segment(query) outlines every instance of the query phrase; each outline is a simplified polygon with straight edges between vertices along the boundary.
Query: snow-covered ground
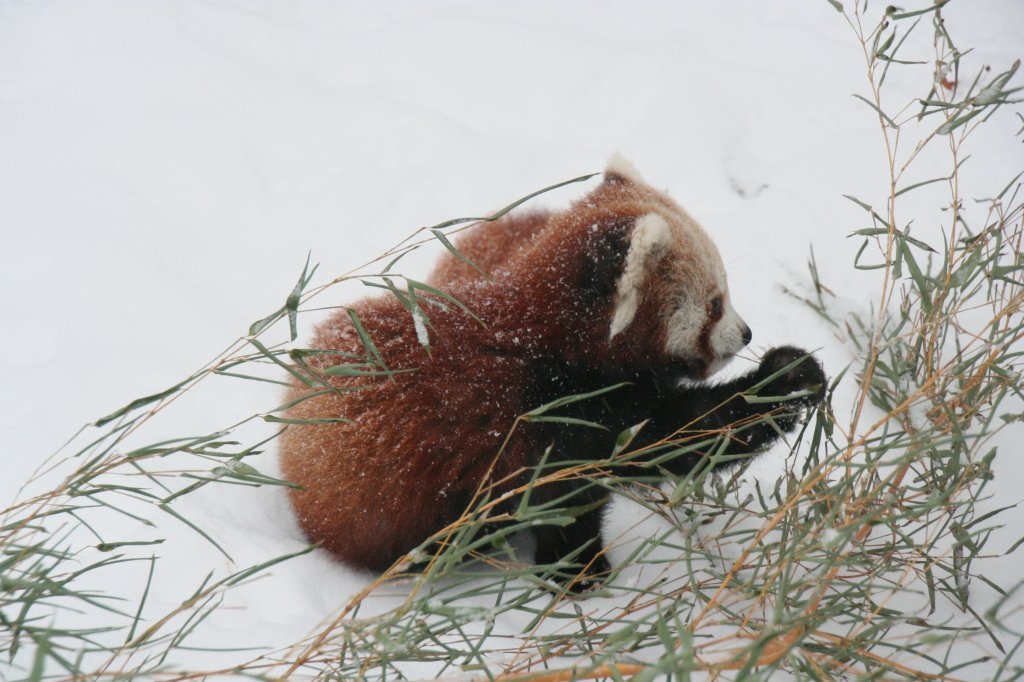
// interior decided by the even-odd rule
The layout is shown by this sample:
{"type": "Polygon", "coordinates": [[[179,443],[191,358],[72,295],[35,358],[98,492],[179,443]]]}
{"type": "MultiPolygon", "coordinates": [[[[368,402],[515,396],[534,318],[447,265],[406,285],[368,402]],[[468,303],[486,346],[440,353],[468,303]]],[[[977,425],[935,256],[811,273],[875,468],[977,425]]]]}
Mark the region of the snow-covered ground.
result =
{"type": "MultiPolygon", "coordinates": [[[[421,225],[488,211],[541,187],[599,169],[612,151],[622,151],[654,185],[666,187],[715,238],[726,262],[735,305],[753,329],[755,352],[786,342],[813,348],[833,375],[849,362],[849,352],[813,313],[781,292],[809,287],[806,263],[813,245],[821,277],[848,311],[870,311],[879,277],[850,267],[859,243],[845,236],[864,225],[864,212],[841,195],[881,201],[886,194],[884,153],[875,117],[852,93],[866,93],[865,67],[853,31],[827,2],[494,3],[444,2],[339,3],[289,0],[158,2],[0,2],[0,287],[4,324],[0,336],[0,500],[7,504],[36,467],[82,426],[142,395],[161,391],[197,369],[282,303],[311,251],[321,283],[374,257],[421,225]]],[[[282,646],[309,633],[369,579],[316,553],[274,568],[272,577],[233,593],[229,615],[211,618],[206,636],[218,644],[282,646]]],[[[191,502],[240,568],[304,546],[280,490],[230,490],[191,502]]],[[[280,402],[274,385],[224,380],[182,400],[147,426],[144,440],[210,432],[280,402]]],[[[955,40],[974,49],[964,64],[1004,69],[1024,52],[1024,2],[951,3],[945,17],[955,40]]],[[[167,557],[155,599],[177,604],[212,569],[226,569],[227,558],[186,531],[160,528],[167,557]]],[[[974,140],[971,151],[982,162],[964,167],[970,187],[999,188],[1024,166],[1021,145],[1010,140],[1019,123],[1005,110],[974,140]]],[[[895,102],[926,94],[932,67],[893,69],[889,84],[895,102]]],[[[1012,451],[997,458],[997,506],[1020,502],[1012,451]]],[[[991,560],[988,575],[1011,584],[1018,576],[1008,561],[991,560]]],[[[928,150],[919,179],[945,171],[940,150],[928,150]]],[[[542,197],[540,203],[562,205],[585,189],[577,184],[542,197]]],[[[436,250],[411,257],[403,271],[423,276],[436,250]]],[[[905,48],[929,56],[929,30],[923,29],[905,48]]],[[[1005,550],[1024,530],[1020,522],[991,545],[1005,550]]],[[[363,293],[351,289],[327,294],[334,303],[363,293]]]]}

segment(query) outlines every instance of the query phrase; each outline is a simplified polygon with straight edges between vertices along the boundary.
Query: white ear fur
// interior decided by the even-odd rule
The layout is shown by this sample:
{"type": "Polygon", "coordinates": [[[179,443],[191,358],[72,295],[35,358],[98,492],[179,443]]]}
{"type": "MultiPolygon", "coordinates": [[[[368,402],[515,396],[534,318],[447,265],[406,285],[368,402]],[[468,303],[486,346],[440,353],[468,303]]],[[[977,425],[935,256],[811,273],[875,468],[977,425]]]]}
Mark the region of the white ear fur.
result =
{"type": "Polygon", "coordinates": [[[636,183],[643,183],[644,181],[639,172],[634,165],[620,154],[616,151],[610,158],[606,166],[605,173],[618,175],[628,179],[636,183]]]}
{"type": "Polygon", "coordinates": [[[633,229],[629,248],[622,273],[617,283],[618,300],[612,316],[609,339],[613,338],[631,323],[637,311],[641,289],[652,260],[667,250],[671,236],[668,224],[661,216],[655,213],[650,213],[637,218],[633,229]]]}

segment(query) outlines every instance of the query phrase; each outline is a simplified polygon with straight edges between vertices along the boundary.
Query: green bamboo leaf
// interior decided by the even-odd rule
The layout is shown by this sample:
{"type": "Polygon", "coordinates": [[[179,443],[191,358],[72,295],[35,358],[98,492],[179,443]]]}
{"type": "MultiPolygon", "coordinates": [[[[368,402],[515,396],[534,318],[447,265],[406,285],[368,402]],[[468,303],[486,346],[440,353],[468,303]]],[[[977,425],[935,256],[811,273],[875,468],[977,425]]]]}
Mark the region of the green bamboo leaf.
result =
{"type": "Polygon", "coordinates": [[[482,320],[460,301],[450,294],[427,284],[409,278],[405,278],[410,290],[421,290],[426,291],[443,299],[455,305],[477,322],[486,328],[486,325],[482,320]]]}
{"type": "Polygon", "coordinates": [[[619,454],[627,449],[641,430],[650,420],[645,420],[626,429],[619,433],[612,451],[610,458],[614,459],[619,454]]]}
{"type": "Polygon", "coordinates": [[[96,427],[101,427],[127,414],[145,406],[164,399],[173,395],[179,391],[192,380],[189,378],[161,392],[140,398],[96,421],[92,425],[96,427]]]}
{"type": "Polygon", "coordinates": [[[882,56],[885,52],[892,44],[894,40],[896,34],[894,29],[893,31],[888,37],[881,45],[876,48],[874,53],[876,58],[882,56]]]}
{"type": "Polygon", "coordinates": [[[42,682],[46,666],[46,660],[50,653],[51,649],[51,645],[49,640],[45,635],[41,634],[35,636],[36,650],[33,659],[32,667],[27,678],[28,682],[42,682]]]}
{"type": "Polygon", "coordinates": [[[308,387],[312,387],[316,385],[315,381],[290,365],[282,361],[277,357],[285,351],[280,351],[272,352],[263,344],[258,339],[250,338],[247,340],[264,356],[293,376],[308,387]]]}
{"type": "Polygon", "coordinates": [[[260,415],[264,421],[271,423],[276,423],[294,425],[313,425],[336,424],[340,423],[351,424],[353,421],[345,418],[339,418],[303,419],[279,417],[270,414],[260,415]]]}
{"type": "MultiPolygon", "coordinates": [[[[996,197],[997,200],[1001,200],[1006,194],[1017,182],[1024,175],[1024,171],[1017,174],[1004,188],[996,197]]],[[[1019,114],[1017,115],[1022,117],[1022,122],[1024,122],[1024,117],[1019,114]]]]}
{"type": "Polygon", "coordinates": [[[853,97],[867,104],[884,120],[894,129],[900,127],[874,103],[859,94],[852,94],[853,97]]]}
{"type": "Polygon", "coordinates": [[[608,431],[607,427],[595,422],[571,417],[553,416],[543,416],[545,415],[536,416],[524,415],[524,421],[533,422],[544,422],[559,423],[583,426],[608,431]]]}
{"type": "Polygon", "coordinates": [[[855,197],[851,195],[844,194],[843,196],[852,202],[856,204],[865,210],[870,213],[874,212],[872,207],[864,202],[855,197]]]}
{"type": "Polygon", "coordinates": [[[482,217],[461,218],[442,222],[426,229],[430,231],[440,230],[457,225],[472,222],[494,222],[517,207],[536,197],[556,189],[575,183],[583,182],[601,174],[599,173],[592,173],[551,185],[527,195],[513,202],[490,216],[482,217]]]}
{"type": "Polygon", "coordinates": [[[238,572],[222,581],[223,585],[236,585],[253,576],[271,567],[291,559],[310,553],[319,547],[319,543],[315,543],[297,551],[276,557],[238,572]]]}
{"type": "Polygon", "coordinates": [[[846,236],[874,236],[887,235],[890,229],[883,227],[877,228],[864,228],[856,230],[848,235],[846,236]]]}
{"type": "Polygon", "coordinates": [[[926,243],[910,236],[909,233],[909,225],[904,231],[895,231],[895,236],[925,251],[932,253],[937,253],[937,251],[926,243]]]}
{"type": "Polygon", "coordinates": [[[201,527],[193,521],[176,511],[168,503],[160,503],[156,507],[162,511],[173,517],[190,528],[217,549],[224,557],[233,562],[233,559],[220,544],[201,527]]]}
{"type": "Polygon", "coordinates": [[[312,255],[308,253],[305,265],[301,274],[295,286],[286,300],[284,308],[287,313],[289,321],[290,340],[295,341],[297,337],[297,315],[302,293],[311,280],[317,269],[318,264],[313,266],[312,270],[309,270],[310,256],[312,255]]]}
{"type": "Polygon", "coordinates": [[[901,12],[892,7],[894,11],[890,13],[887,8],[887,13],[892,20],[899,20],[924,14],[935,12],[947,4],[951,0],[934,0],[933,4],[923,9],[901,12]]]}
{"type": "Polygon", "coordinates": [[[136,631],[142,617],[142,613],[146,604],[152,583],[153,576],[155,571],[157,560],[156,556],[149,557],[149,568],[146,583],[131,625],[124,641],[126,645],[133,640],[136,631]]]}
{"type": "Polygon", "coordinates": [[[749,404],[783,403],[801,399],[816,394],[819,387],[816,386],[811,388],[784,395],[776,396],[761,396],[759,395],[741,394],[742,399],[749,404]]]}
{"type": "Polygon", "coordinates": [[[860,270],[872,270],[886,268],[885,264],[860,265],[860,259],[869,244],[868,240],[865,239],[855,255],[854,262],[854,268],[860,270]]]}
{"type": "Polygon", "coordinates": [[[284,308],[283,307],[276,310],[266,317],[256,321],[249,327],[248,334],[251,336],[255,336],[271,325],[283,312],[284,308]]]}
{"type": "Polygon", "coordinates": [[[373,369],[364,364],[342,364],[327,367],[321,370],[321,373],[331,376],[335,376],[354,377],[358,378],[365,377],[375,377],[382,376],[391,377],[398,374],[404,374],[418,371],[418,368],[412,368],[400,370],[387,370],[373,369]]]}
{"type": "Polygon", "coordinates": [[[475,263],[459,251],[448,239],[441,229],[432,227],[428,229],[434,237],[440,241],[445,248],[457,259],[465,263],[473,268],[487,280],[492,281],[490,274],[486,272],[475,263]]]}
{"type": "Polygon", "coordinates": [[[1024,270],[1024,263],[1014,265],[994,265],[990,271],[989,277],[993,279],[1000,279],[1018,285],[1024,284],[1019,277],[1011,277],[1014,273],[1018,273],[1024,270]]]}
{"type": "Polygon", "coordinates": [[[213,374],[234,378],[275,384],[280,386],[289,387],[293,385],[288,382],[264,377],[260,377],[253,375],[218,370],[214,370],[213,374]]]}
{"type": "Polygon", "coordinates": [[[970,550],[972,555],[977,553],[979,548],[969,533],[960,524],[954,523],[951,527],[952,534],[956,539],[958,543],[970,550]]]}
{"type": "Polygon", "coordinates": [[[525,413],[522,417],[534,417],[542,415],[549,411],[566,405],[585,400],[616,390],[625,386],[629,385],[629,382],[623,382],[586,393],[567,396],[557,399],[525,413]]]}
{"type": "Polygon", "coordinates": [[[897,197],[903,194],[921,187],[938,182],[951,180],[953,176],[944,176],[912,184],[897,191],[894,195],[897,197]]]}
{"type": "Polygon", "coordinates": [[[955,117],[945,122],[936,129],[936,133],[940,135],[948,135],[958,128],[971,120],[983,112],[984,108],[977,108],[964,115],[955,117]]]}
{"type": "Polygon", "coordinates": [[[930,314],[932,308],[931,293],[931,280],[924,275],[917,263],[906,243],[901,241],[899,245],[900,252],[907,265],[920,297],[921,304],[926,314],[930,314]]]}
{"type": "Polygon", "coordinates": [[[386,363],[370,336],[366,331],[356,311],[351,308],[347,308],[346,310],[349,317],[364,349],[369,357],[379,366],[388,370],[386,363]]]}
{"type": "Polygon", "coordinates": [[[290,337],[291,341],[295,341],[297,337],[297,313],[302,293],[311,280],[318,266],[314,265],[311,271],[309,268],[311,254],[307,254],[307,258],[302,272],[295,286],[288,296],[284,305],[266,317],[253,323],[249,329],[249,336],[257,335],[269,326],[283,314],[287,314],[289,321],[290,337]]]}
{"type": "Polygon", "coordinates": [[[925,567],[925,579],[929,601],[929,615],[935,612],[936,605],[936,591],[935,582],[932,570],[932,563],[927,563],[925,567]]]}

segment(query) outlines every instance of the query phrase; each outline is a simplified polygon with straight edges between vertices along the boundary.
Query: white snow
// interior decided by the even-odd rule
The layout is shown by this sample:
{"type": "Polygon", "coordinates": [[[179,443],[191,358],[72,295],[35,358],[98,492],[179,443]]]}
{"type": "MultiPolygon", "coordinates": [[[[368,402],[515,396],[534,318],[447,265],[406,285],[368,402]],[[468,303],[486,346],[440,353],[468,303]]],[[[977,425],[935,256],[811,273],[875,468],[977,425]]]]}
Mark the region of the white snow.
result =
{"type": "Polygon", "coordinates": [[[417,339],[420,345],[424,347],[429,347],[430,343],[429,334],[424,314],[419,307],[414,307],[411,314],[417,339]]]}
{"type": "MultiPolygon", "coordinates": [[[[850,93],[865,93],[864,65],[852,31],[828,3],[709,2],[601,3],[426,2],[340,3],[324,0],[184,0],[176,2],[91,2],[0,2],[0,286],[4,324],[0,336],[0,500],[11,501],[32,472],[80,428],[137,397],[161,391],[202,366],[284,301],[311,250],[321,284],[383,252],[419,226],[490,210],[546,185],[599,169],[612,150],[621,150],[654,186],[666,187],[714,238],[725,261],[733,299],[755,334],[751,353],[742,353],[734,370],[749,368],[754,353],[791,341],[813,349],[833,376],[849,362],[850,353],[814,313],[781,293],[780,285],[807,292],[806,262],[813,243],[821,277],[848,308],[870,315],[878,276],[850,268],[858,243],[845,235],[864,226],[864,212],[841,195],[884,196],[884,154],[873,114],[850,93]]],[[[217,486],[214,492],[181,499],[232,559],[167,518],[147,536],[165,539],[150,605],[174,608],[212,571],[237,570],[305,546],[282,490],[217,486]]],[[[215,646],[287,645],[312,632],[373,578],[316,552],[275,567],[269,576],[230,592],[227,607],[203,623],[202,642],[215,646]]],[[[214,431],[282,401],[275,385],[217,378],[147,423],[135,443],[214,431]]],[[[946,21],[958,42],[975,48],[964,64],[1007,68],[1024,47],[1024,5],[1017,0],[950,4],[946,21]]],[[[983,163],[965,165],[965,182],[974,187],[1002,187],[1021,167],[1021,145],[1006,142],[1020,123],[1004,110],[990,121],[971,149],[983,163]]],[[[607,536],[654,537],[663,526],[638,505],[618,504],[607,536]]],[[[998,456],[989,510],[1022,500],[1013,450],[998,456]]],[[[889,86],[903,98],[924,94],[930,67],[891,70],[889,86]]],[[[1011,557],[992,557],[982,570],[996,583],[1014,584],[1020,575],[1011,557]]],[[[421,279],[440,249],[407,258],[400,270],[421,279]]],[[[127,567],[109,580],[140,595],[146,581],[127,567]]],[[[988,547],[1006,549],[1024,530],[1019,522],[996,533],[988,547]]],[[[585,189],[578,184],[541,198],[540,205],[564,205],[585,189]]],[[[337,287],[325,305],[362,297],[366,289],[337,287]]],[[[141,533],[114,516],[108,541],[141,533]]],[[[993,595],[975,580],[971,594],[983,612],[993,595]]],[[[836,400],[839,415],[849,415],[850,377],[836,400]]],[[[241,431],[254,442],[274,429],[261,423],[241,431]]],[[[939,234],[940,215],[934,225],[914,224],[916,238],[939,234]]],[[[927,150],[921,168],[943,168],[939,151],[927,150]]],[[[766,458],[754,467],[769,477],[780,465],[766,458]]],[[[270,452],[258,463],[262,471],[277,471],[270,452]]],[[[222,659],[197,651],[187,664],[222,659]]],[[[300,334],[308,334],[315,315],[304,315],[300,334]]],[[[927,28],[914,40],[926,53],[927,28]]],[[[1024,630],[1019,608],[1012,623],[1024,630]]]]}

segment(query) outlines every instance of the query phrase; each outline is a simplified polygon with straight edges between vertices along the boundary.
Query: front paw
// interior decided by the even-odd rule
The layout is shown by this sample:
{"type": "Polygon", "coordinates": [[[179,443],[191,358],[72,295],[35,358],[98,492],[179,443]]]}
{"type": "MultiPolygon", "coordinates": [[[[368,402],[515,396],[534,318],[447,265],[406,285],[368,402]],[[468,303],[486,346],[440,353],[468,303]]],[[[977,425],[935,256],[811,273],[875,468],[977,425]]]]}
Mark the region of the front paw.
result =
{"type": "Polygon", "coordinates": [[[805,350],[790,346],[784,346],[769,350],[763,357],[757,373],[762,381],[770,379],[765,386],[758,391],[759,395],[781,397],[806,393],[795,400],[806,406],[818,404],[824,397],[827,383],[827,379],[820,363],[805,350]]]}

